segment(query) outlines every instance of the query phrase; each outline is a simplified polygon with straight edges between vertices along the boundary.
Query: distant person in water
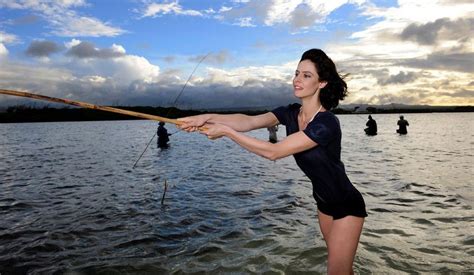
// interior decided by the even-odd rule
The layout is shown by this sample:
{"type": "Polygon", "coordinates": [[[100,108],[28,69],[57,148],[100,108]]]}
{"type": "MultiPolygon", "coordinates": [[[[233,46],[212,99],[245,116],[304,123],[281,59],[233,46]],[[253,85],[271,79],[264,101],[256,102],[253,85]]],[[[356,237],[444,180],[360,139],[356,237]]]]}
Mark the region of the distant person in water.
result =
{"type": "Polygon", "coordinates": [[[269,131],[269,141],[272,143],[276,143],[278,142],[277,133],[278,129],[278,125],[273,125],[275,126],[271,126],[266,129],[269,131]]]}
{"type": "Polygon", "coordinates": [[[407,120],[405,120],[403,115],[401,115],[399,120],[398,120],[397,124],[399,127],[400,128],[396,131],[401,135],[406,135],[407,133],[407,126],[409,126],[409,124],[407,120]]]}
{"type": "Polygon", "coordinates": [[[169,136],[172,134],[168,134],[167,129],[164,127],[165,123],[163,122],[159,122],[159,125],[157,130],[158,140],[157,142],[158,148],[168,148],[169,146],[168,141],[169,143],[169,136]]]}
{"type": "Polygon", "coordinates": [[[364,129],[365,133],[370,136],[377,135],[377,124],[375,120],[373,119],[371,115],[369,115],[368,118],[369,119],[366,124],[367,128],[364,129]]]}

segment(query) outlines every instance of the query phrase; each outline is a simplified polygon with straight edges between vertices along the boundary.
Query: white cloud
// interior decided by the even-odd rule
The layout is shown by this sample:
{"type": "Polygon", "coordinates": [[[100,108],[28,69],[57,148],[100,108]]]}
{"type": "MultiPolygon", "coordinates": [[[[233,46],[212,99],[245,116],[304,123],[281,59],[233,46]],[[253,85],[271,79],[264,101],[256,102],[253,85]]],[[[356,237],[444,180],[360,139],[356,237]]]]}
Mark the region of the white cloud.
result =
{"type": "Polygon", "coordinates": [[[302,28],[304,29],[313,26],[318,23],[323,23],[329,14],[343,5],[348,3],[353,4],[360,5],[366,2],[366,0],[337,0],[331,1],[311,0],[277,0],[271,1],[249,0],[243,1],[232,1],[223,5],[215,11],[211,8],[200,10],[186,9],[176,1],[164,3],[150,3],[142,10],[142,17],[154,17],[168,15],[182,15],[207,17],[211,15],[218,20],[231,22],[231,24],[243,27],[254,27],[260,24],[268,26],[273,26],[279,24],[288,24],[297,29],[302,28]]]}
{"type": "Polygon", "coordinates": [[[9,44],[15,43],[19,41],[18,37],[16,35],[0,31],[0,43],[9,44]]]}
{"type": "Polygon", "coordinates": [[[0,0],[0,8],[4,7],[12,9],[26,9],[31,10],[41,15],[49,23],[53,30],[52,33],[59,36],[71,37],[88,36],[92,37],[107,36],[116,36],[126,32],[120,28],[111,26],[109,23],[103,22],[97,18],[79,15],[73,8],[86,6],[86,2],[83,0],[64,0],[58,1],[36,0],[0,0]]]}
{"type": "MultiPolygon", "coordinates": [[[[319,43],[292,40],[292,44],[322,46],[335,62],[341,72],[351,74],[348,80],[350,95],[343,103],[390,103],[394,101],[405,103],[445,104],[474,103],[474,99],[466,97],[473,88],[465,85],[472,82],[472,66],[469,62],[472,58],[473,35],[464,35],[473,29],[466,28],[473,6],[470,2],[443,4],[447,1],[399,1],[399,7],[378,8],[363,1],[249,1],[233,1],[232,7],[226,7],[196,11],[186,9],[175,2],[164,4],[148,5],[144,17],[171,15],[205,16],[216,13],[223,20],[243,26],[288,24],[300,30],[314,30],[314,25],[324,21],[336,8],[348,3],[363,6],[363,16],[376,18],[375,23],[363,30],[353,34],[348,42],[341,40],[332,43],[322,39],[319,43]],[[436,32],[424,33],[433,26],[436,32]]],[[[0,83],[2,87],[20,88],[60,96],[65,89],[72,92],[68,95],[83,100],[102,98],[98,103],[105,104],[114,103],[113,98],[123,98],[125,104],[150,104],[167,92],[171,103],[188,76],[184,74],[186,61],[193,63],[189,68],[193,67],[200,57],[183,58],[183,62],[172,63],[178,68],[167,68],[164,72],[157,66],[142,56],[127,54],[125,47],[116,43],[102,48],[75,38],[64,44],[70,54],[65,56],[56,54],[46,63],[25,64],[9,63],[8,58],[3,59],[0,68],[0,83]],[[81,46],[81,51],[71,52],[81,46]]],[[[292,99],[291,80],[298,61],[272,66],[252,66],[222,69],[232,57],[230,53],[223,50],[209,56],[199,71],[191,80],[187,89],[193,89],[183,95],[179,102],[194,102],[194,107],[231,107],[271,102],[276,98],[285,103],[292,99]],[[212,67],[204,68],[205,64],[212,67]]],[[[51,11],[52,6],[75,19],[81,19],[71,8],[85,5],[84,1],[64,1],[55,3],[40,1],[10,1],[0,0],[0,6],[46,6],[42,12],[44,16],[51,11]]],[[[94,29],[94,25],[102,22],[78,22],[77,31],[72,25],[62,30],[58,24],[65,24],[67,19],[59,20],[51,15],[50,23],[59,33],[77,36],[86,33],[91,36],[109,32],[113,35],[113,29],[94,29]],[[98,33],[80,29],[86,26],[98,33]]],[[[0,58],[8,55],[8,43],[19,41],[16,36],[0,32],[0,58]]],[[[275,50],[270,56],[282,59],[284,54],[275,50]]],[[[284,44],[286,54],[294,49],[284,44]]],[[[260,56],[260,61],[277,63],[260,56]]],[[[249,58],[236,52],[235,57],[249,58]]]]}
{"type": "MultiPolygon", "coordinates": [[[[220,20],[229,21],[236,21],[241,22],[240,18],[251,18],[245,20],[254,22],[253,25],[257,22],[267,26],[272,26],[280,24],[287,24],[296,29],[305,29],[313,26],[319,23],[324,23],[329,15],[335,10],[345,4],[351,4],[360,5],[366,2],[365,0],[337,0],[331,1],[311,0],[282,0],[266,1],[251,0],[247,1],[233,1],[234,5],[231,9],[221,9],[218,16],[216,18],[220,20]]],[[[241,24],[241,26],[246,26],[246,24],[241,24]]]]}
{"type": "Polygon", "coordinates": [[[271,26],[278,23],[284,23],[290,21],[290,14],[304,1],[300,0],[292,0],[288,1],[284,0],[275,0],[268,10],[268,14],[264,20],[265,24],[271,26]]]}
{"type": "Polygon", "coordinates": [[[81,42],[80,40],[73,38],[75,39],[70,40],[72,41],[66,42],[64,44],[67,49],[69,49],[80,44],[81,42]]]}
{"type": "MultiPolygon", "coordinates": [[[[160,68],[143,57],[134,55],[127,55],[124,46],[115,44],[107,48],[87,47],[85,52],[80,57],[72,55],[54,55],[47,63],[37,59],[30,61],[35,63],[25,63],[2,58],[7,51],[0,42],[0,87],[18,90],[24,90],[61,98],[73,98],[85,101],[91,101],[98,104],[109,104],[118,102],[123,98],[134,98],[137,91],[134,87],[155,85],[160,79],[160,68]],[[120,55],[110,55],[111,52],[120,53],[120,55]]],[[[69,50],[85,43],[75,39],[66,44],[69,50]]],[[[1,105],[19,103],[12,103],[11,99],[2,97],[1,105]]],[[[145,104],[146,100],[140,103],[145,104]]]]}
{"type": "Polygon", "coordinates": [[[86,37],[115,36],[119,35],[125,32],[125,31],[119,28],[114,27],[95,18],[89,17],[79,16],[71,12],[73,16],[61,17],[57,17],[53,20],[51,22],[55,29],[54,28],[53,34],[60,36],[71,37],[86,37]]]}
{"type": "Polygon", "coordinates": [[[81,81],[93,84],[94,85],[100,85],[104,84],[107,80],[107,78],[97,75],[93,75],[89,76],[86,76],[82,78],[81,77],[81,81]]]}
{"type": "Polygon", "coordinates": [[[8,55],[8,51],[6,47],[2,44],[4,43],[0,43],[0,58],[4,57],[8,55]]]}
{"type": "Polygon", "coordinates": [[[124,47],[115,43],[110,48],[99,48],[89,42],[85,42],[74,39],[66,44],[69,50],[66,55],[71,57],[66,63],[68,67],[72,71],[79,77],[94,75],[98,75],[109,79],[113,79],[115,83],[122,85],[128,85],[134,81],[142,81],[146,83],[151,83],[157,81],[160,71],[158,66],[152,64],[144,57],[133,55],[127,55],[124,47]]]}
{"type": "MultiPolygon", "coordinates": [[[[380,59],[386,58],[388,59],[411,58],[425,56],[433,52],[437,47],[454,38],[455,44],[459,44],[458,37],[451,35],[441,35],[435,38],[439,39],[431,44],[420,45],[414,38],[412,42],[401,38],[403,31],[412,24],[427,25],[434,22],[439,19],[446,18],[446,22],[453,22],[461,18],[471,18],[469,11],[474,9],[474,4],[470,4],[469,8],[466,4],[454,5],[452,4],[447,6],[435,1],[404,1],[399,1],[399,7],[393,7],[384,9],[367,6],[364,12],[367,15],[380,17],[380,21],[362,31],[352,34],[352,38],[357,40],[356,45],[355,43],[344,45],[340,48],[335,45],[339,52],[351,55],[366,55],[376,56],[380,59]]],[[[473,35],[469,39],[472,45],[473,35]]],[[[453,45],[452,41],[447,45],[453,45]]]]}
{"type": "Polygon", "coordinates": [[[201,16],[205,15],[202,12],[194,10],[189,10],[183,9],[183,7],[177,2],[172,2],[170,3],[151,3],[147,5],[143,13],[142,17],[154,17],[164,14],[162,15],[171,14],[181,15],[196,16],[201,16]]]}
{"type": "Polygon", "coordinates": [[[250,17],[245,17],[241,18],[238,18],[234,24],[235,25],[242,27],[256,27],[256,25],[252,23],[252,18],[250,17]]]}
{"type": "Polygon", "coordinates": [[[255,67],[257,66],[242,67],[226,70],[211,67],[207,68],[207,77],[196,78],[194,82],[195,84],[199,83],[228,85],[232,87],[244,86],[249,85],[249,86],[256,85],[262,85],[266,82],[280,82],[290,84],[297,62],[292,62],[276,66],[268,66],[255,67]]]}
{"type": "Polygon", "coordinates": [[[126,52],[125,48],[123,46],[115,44],[114,43],[111,47],[111,49],[115,52],[125,54],[126,52]]]}
{"type": "Polygon", "coordinates": [[[126,83],[138,80],[147,83],[151,83],[156,82],[159,75],[159,67],[150,63],[146,58],[132,55],[128,55],[123,57],[119,58],[113,60],[111,74],[114,79],[120,80],[126,83]]]}
{"type": "Polygon", "coordinates": [[[438,1],[398,1],[399,7],[379,8],[370,5],[365,6],[364,14],[368,16],[377,17],[377,22],[364,30],[353,34],[349,43],[332,43],[325,46],[330,50],[329,54],[344,71],[351,73],[349,87],[352,92],[347,101],[370,103],[388,103],[393,102],[435,104],[444,105],[457,104],[462,101],[469,104],[473,104],[474,100],[461,96],[465,93],[455,93],[441,100],[435,94],[445,91],[457,91],[472,79],[473,65],[468,61],[473,59],[472,46],[473,41],[472,30],[466,27],[473,18],[469,11],[474,10],[474,4],[462,3],[458,4],[452,3],[448,4],[438,1]]]}

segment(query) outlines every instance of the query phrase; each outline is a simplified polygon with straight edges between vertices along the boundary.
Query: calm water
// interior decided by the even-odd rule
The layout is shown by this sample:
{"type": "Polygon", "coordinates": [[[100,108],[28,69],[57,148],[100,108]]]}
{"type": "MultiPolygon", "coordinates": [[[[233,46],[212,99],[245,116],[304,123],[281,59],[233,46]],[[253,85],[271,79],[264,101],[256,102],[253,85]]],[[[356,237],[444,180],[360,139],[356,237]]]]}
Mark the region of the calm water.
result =
{"type": "MultiPolygon", "coordinates": [[[[0,271],[1,275],[22,273],[41,274],[60,273],[79,274],[101,273],[106,274],[145,273],[153,274],[222,273],[312,274],[326,272],[326,249],[317,225],[316,207],[311,194],[311,184],[297,167],[292,157],[273,162],[250,154],[227,140],[208,141],[204,136],[180,132],[171,137],[171,149],[159,151],[154,141],[135,169],[131,168],[156,129],[156,123],[149,121],[98,122],[0,124],[0,271]],[[165,204],[161,205],[165,179],[168,183],[165,204]]],[[[343,157],[349,177],[364,196],[369,211],[355,262],[355,271],[362,274],[447,273],[473,272],[474,268],[473,203],[474,149],[474,113],[407,114],[410,124],[408,136],[398,136],[395,132],[398,115],[375,115],[379,128],[379,136],[369,137],[364,135],[366,115],[339,116],[343,129],[343,157]]],[[[265,139],[269,136],[265,129],[250,133],[265,139]]],[[[281,127],[277,134],[282,138],[285,130],[281,127]]],[[[173,125],[167,125],[170,133],[176,131],[173,125]]]]}

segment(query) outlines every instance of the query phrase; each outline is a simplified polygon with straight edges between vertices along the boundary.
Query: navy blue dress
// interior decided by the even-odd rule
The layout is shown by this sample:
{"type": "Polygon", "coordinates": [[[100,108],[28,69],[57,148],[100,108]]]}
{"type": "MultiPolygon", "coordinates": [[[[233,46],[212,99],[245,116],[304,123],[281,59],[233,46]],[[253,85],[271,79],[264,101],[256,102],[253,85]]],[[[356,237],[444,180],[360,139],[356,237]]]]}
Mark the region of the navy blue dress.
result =
{"type": "MultiPolygon", "coordinates": [[[[360,217],[366,217],[365,203],[359,191],[351,183],[346,174],[344,166],[340,158],[341,150],[341,139],[342,135],[339,120],[333,113],[327,111],[318,113],[314,119],[309,123],[303,132],[318,145],[308,150],[293,155],[297,164],[311,181],[313,186],[313,196],[317,203],[318,210],[325,214],[332,216],[335,219],[339,219],[349,215],[360,217]]],[[[277,108],[272,111],[280,123],[286,126],[287,136],[299,131],[298,120],[298,115],[301,105],[297,103],[277,108]]]]}

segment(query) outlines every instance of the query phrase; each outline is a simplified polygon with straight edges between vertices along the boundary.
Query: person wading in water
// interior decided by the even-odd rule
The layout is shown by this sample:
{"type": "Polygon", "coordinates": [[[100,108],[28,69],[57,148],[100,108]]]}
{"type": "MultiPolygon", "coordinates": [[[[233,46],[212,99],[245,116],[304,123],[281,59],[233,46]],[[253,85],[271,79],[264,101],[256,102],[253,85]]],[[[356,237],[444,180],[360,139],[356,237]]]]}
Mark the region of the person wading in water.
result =
{"type": "Polygon", "coordinates": [[[172,134],[168,134],[167,129],[164,127],[165,123],[163,122],[159,122],[159,125],[157,131],[158,140],[157,143],[158,148],[168,148],[169,146],[168,141],[169,143],[169,136],[172,134]]]}
{"type": "Polygon", "coordinates": [[[407,120],[405,120],[403,115],[401,115],[399,120],[398,120],[397,124],[399,127],[399,129],[397,129],[397,133],[399,133],[401,135],[406,135],[407,133],[407,126],[409,126],[409,124],[407,120]]]}
{"type": "Polygon", "coordinates": [[[368,118],[369,119],[366,124],[367,128],[364,129],[364,130],[367,135],[372,135],[370,136],[377,135],[377,124],[375,120],[373,119],[371,115],[369,115],[368,118]]]}

